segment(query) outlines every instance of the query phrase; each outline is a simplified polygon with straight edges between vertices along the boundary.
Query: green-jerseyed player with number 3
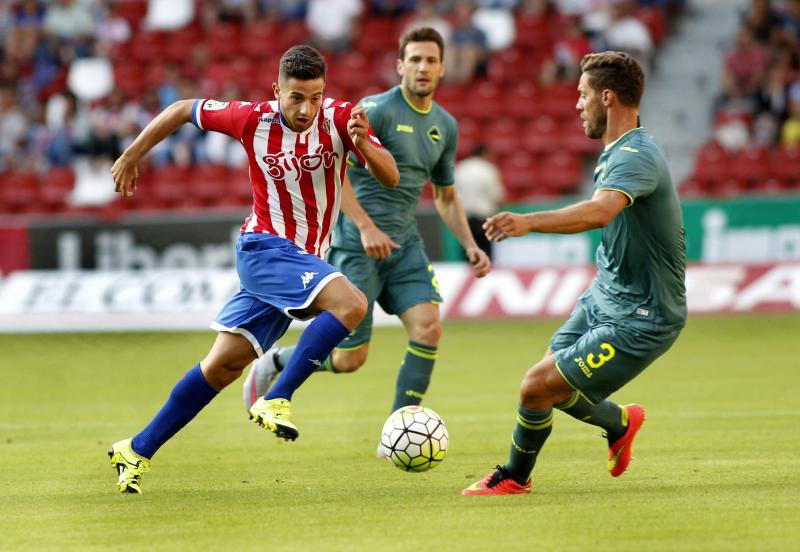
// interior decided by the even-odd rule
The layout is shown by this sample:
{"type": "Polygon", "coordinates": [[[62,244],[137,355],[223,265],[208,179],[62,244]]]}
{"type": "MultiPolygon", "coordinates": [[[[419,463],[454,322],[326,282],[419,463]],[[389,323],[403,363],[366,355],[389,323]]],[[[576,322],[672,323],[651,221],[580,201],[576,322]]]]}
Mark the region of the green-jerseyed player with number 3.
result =
{"type": "Polygon", "coordinates": [[[556,333],[544,358],[528,370],[521,385],[520,403],[508,461],[463,491],[463,495],[497,495],[530,493],[530,476],[541,448],[552,429],[554,408],[605,430],[609,447],[608,471],[616,478],[628,468],[633,440],[644,420],[644,409],[636,404],[621,406],[606,399],[671,347],[686,322],[684,275],[685,267],[684,229],[679,201],[661,149],[639,124],[638,107],[644,88],[644,74],[638,62],[625,53],[607,52],[588,55],[582,59],[577,107],[587,135],[606,144],[594,173],[594,193],[593,198],[558,210],[524,214],[500,213],[488,219],[484,225],[488,239],[496,241],[533,232],[570,234],[602,227],[602,240],[596,254],[598,272],[590,288],[583,293],[567,322],[556,333]]]}
{"type": "MultiPolygon", "coordinates": [[[[407,332],[409,339],[397,379],[392,411],[403,406],[420,404],[428,388],[437,355],[441,328],[438,304],[442,300],[433,270],[417,228],[415,215],[421,192],[428,181],[432,181],[437,211],[465,249],[475,276],[482,277],[490,271],[491,265],[487,255],[476,245],[454,187],[454,165],[458,131],[456,120],[432,99],[443,72],[444,40],[433,28],[422,27],[409,30],[400,39],[397,67],[401,80],[400,85],[380,94],[364,98],[359,104],[366,110],[373,131],[396,161],[400,172],[400,184],[388,194],[370,174],[354,165],[347,170],[353,186],[343,186],[342,213],[336,226],[327,260],[349,278],[366,295],[369,305],[367,315],[358,327],[338,345],[332,354],[320,364],[318,371],[353,372],[366,363],[371,337],[373,303],[377,301],[387,313],[399,316],[407,332]]],[[[270,350],[254,364],[244,384],[244,400],[246,406],[263,394],[292,355],[294,346],[270,350]]],[[[383,448],[378,446],[377,456],[383,456],[383,448]]]]}

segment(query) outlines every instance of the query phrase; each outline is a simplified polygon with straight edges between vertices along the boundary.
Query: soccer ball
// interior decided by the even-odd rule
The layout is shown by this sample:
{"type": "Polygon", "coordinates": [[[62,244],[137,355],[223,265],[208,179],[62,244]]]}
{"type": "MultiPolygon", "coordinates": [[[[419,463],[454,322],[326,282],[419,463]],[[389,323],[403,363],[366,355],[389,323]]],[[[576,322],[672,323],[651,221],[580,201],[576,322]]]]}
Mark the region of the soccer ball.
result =
{"type": "Polygon", "coordinates": [[[440,464],[445,457],[449,442],[449,435],[445,424],[441,417],[433,410],[416,405],[402,407],[392,413],[385,423],[382,431],[381,444],[388,459],[397,467],[406,471],[423,472],[431,469],[440,464]]]}

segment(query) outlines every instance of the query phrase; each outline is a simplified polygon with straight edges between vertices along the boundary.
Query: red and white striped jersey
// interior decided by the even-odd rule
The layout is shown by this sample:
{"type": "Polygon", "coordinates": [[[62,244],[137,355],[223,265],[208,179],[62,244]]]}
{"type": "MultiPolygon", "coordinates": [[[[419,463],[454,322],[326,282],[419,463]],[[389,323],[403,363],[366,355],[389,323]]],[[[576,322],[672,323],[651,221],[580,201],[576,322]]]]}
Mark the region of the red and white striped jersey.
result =
{"type": "MultiPolygon", "coordinates": [[[[349,151],[353,151],[363,165],[364,160],[347,133],[346,125],[353,107],[350,103],[324,98],[315,121],[307,130],[297,133],[282,122],[278,100],[263,102],[196,100],[192,112],[192,122],[201,129],[224,133],[241,142],[247,152],[249,160],[249,175],[254,197],[253,210],[242,226],[242,232],[262,232],[286,238],[308,252],[322,257],[330,245],[331,233],[339,213],[342,183],[349,151]]],[[[368,138],[380,148],[380,143],[370,127],[368,138]]]]}

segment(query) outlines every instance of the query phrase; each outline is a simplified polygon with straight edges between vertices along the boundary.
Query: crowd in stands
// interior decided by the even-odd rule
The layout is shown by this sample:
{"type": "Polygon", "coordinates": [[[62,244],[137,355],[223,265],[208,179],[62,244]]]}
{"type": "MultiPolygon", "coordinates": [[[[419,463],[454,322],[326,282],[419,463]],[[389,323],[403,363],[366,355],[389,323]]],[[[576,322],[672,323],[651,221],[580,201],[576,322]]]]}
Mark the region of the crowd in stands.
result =
{"type": "Polygon", "coordinates": [[[800,0],[751,0],[741,16],[740,24],[723,56],[721,93],[716,102],[714,113],[714,136],[698,151],[695,172],[680,189],[685,194],[737,195],[754,191],[779,193],[800,189],[800,0]]]}
{"type": "MultiPolygon", "coordinates": [[[[510,200],[570,193],[580,183],[581,155],[596,153],[598,146],[584,137],[574,111],[578,63],[589,50],[613,48],[633,52],[649,67],[658,43],[665,38],[670,15],[680,7],[682,0],[201,0],[0,0],[0,213],[63,210],[82,203],[105,203],[114,199],[107,172],[111,162],[161,109],[180,98],[270,99],[280,54],[293,43],[308,42],[322,49],[330,61],[326,95],[354,100],[399,82],[394,69],[399,34],[412,25],[431,25],[446,37],[447,77],[436,98],[460,120],[459,157],[465,157],[481,144],[489,147],[501,162],[510,200]],[[80,192],[83,183],[103,185],[106,193],[80,192]],[[497,112],[501,93],[509,113],[497,112]]],[[[243,150],[227,137],[186,126],[152,152],[142,175],[152,174],[153,186],[174,178],[195,184],[202,179],[246,176],[243,150]]],[[[249,191],[226,198],[210,185],[190,187],[200,198],[162,189],[155,201],[143,199],[127,203],[129,207],[209,206],[247,204],[249,191]]],[[[753,39],[763,53],[752,55],[776,81],[781,66],[788,72],[793,64],[768,52],[780,39],[766,25],[785,30],[793,20],[790,12],[770,12],[753,39]]],[[[736,75],[725,105],[759,89],[760,78],[736,75]]],[[[768,110],[773,96],[763,97],[768,110]]]]}

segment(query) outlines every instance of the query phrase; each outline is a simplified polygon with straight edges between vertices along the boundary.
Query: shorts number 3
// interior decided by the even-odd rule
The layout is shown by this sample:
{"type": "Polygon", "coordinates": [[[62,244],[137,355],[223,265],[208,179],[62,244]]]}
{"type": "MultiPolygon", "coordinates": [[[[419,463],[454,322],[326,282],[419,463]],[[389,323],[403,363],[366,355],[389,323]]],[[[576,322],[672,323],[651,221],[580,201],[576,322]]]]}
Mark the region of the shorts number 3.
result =
{"type": "Polygon", "coordinates": [[[605,353],[601,353],[596,356],[594,353],[587,354],[586,362],[589,367],[593,369],[597,369],[614,357],[616,352],[614,347],[611,344],[603,342],[600,346],[601,351],[605,351],[605,353]]]}

